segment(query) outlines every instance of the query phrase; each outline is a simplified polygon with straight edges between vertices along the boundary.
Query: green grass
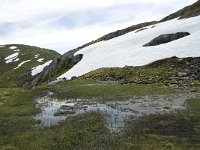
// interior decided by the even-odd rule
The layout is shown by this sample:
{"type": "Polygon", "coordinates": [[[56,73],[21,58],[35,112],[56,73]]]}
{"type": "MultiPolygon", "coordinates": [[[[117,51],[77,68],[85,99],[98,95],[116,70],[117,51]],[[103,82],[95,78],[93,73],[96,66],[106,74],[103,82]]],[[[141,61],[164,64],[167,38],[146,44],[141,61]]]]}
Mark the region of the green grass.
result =
{"type": "MultiPolygon", "coordinates": [[[[27,149],[31,150],[56,149],[62,150],[69,149],[81,149],[90,150],[97,149],[101,150],[105,149],[114,150],[120,150],[135,149],[148,150],[167,149],[184,150],[191,149],[198,150],[200,142],[200,99],[195,99],[187,100],[187,109],[172,113],[166,114],[158,114],[145,116],[137,118],[128,117],[124,130],[120,133],[111,133],[106,127],[107,124],[103,114],[92,112],[81,115],[68,118],[59,124],[51,127],[46,127],[41,129],[32,127],[39,122],[31,118],[32,115],[40,111],[40,110],[36,108],[34,99],[40,96],[44,96],[46,89],[42,93],[42,88],[34,91],[16,88],[1,88],[0,93],[0,100],[4,103],[0,105],[0,149],[26,150],[27,149]]],[[[156,86],[143,86],[127,84],[127,85],[112,83],[108,83],[91,80],[82,80],[77,80],[67,81],[50,88],[56,92],[60,91],[60,97],[62,93],[64,98],[91,98],[96,97],[103,101],[110,100],[124,99],[136,95],[145,95],[172,94],[177,92],[174,89],[156,86]]]]}
{"type": "Polygon", "coordinates": [[[193,17],[199,15],[200,15],[200,8],[199,10],[200,6],[200,1],[198,0],[197,2],[190,6],[186,7],[181,11],[180,15],[180,19],[193,17]]]}
{"type": "Polygon", "coordinates": [[[163,114],[158,114],[145,116],[138,119],[133,119],[135,118],[130,119],[127,121],[127,125],[125,131],[125,140],[129,139],[133,139],[126,141],[132,143],[133,146],[137,146],[143,149],[143,147],[148,145],[152,147],[151,143],[155,143],[154,148],[159,149],[166,148],[170,145],[170,149],[177,149],[184,150],[193,149],[198,150],[200,146],[200,117],[199,119],[200,111],[200,99],[190,99],[192,100],[187,100],[187,108],[186,110],[182,110],[175,113],[163,114]],[[134,138],[139,139],[141,140],[135,143],[134,138]]]}
{"type": "Polygon", "coordinates": [[[114,83],[104,82],[92,80],[88,80],[76,79],[78,80],[67,81],[57,85],[53,86],[51,90],[55,91],[56,96],[57,96],[62,99],[62,98],[67,99],[94,99],[100,101],[105,101],[122,100],[126,100],[135,96],[140,95],[157,95],[172,94],[178,91],[175,91],[177,90],[167,87],[165,87],[156,85],[148,86],[142,85],[124,84],[114,83]]]}
{"type": "Polygon", "coordinates": [[[35,120],[31,118],[31,114],[32,115],[41,111],[35,107],[35,102],[33,101],[34,97],[35,97],[31,91],[23,89],[13,88],[8,89],[2,88],[0,90],[0,98],[4,103],[0,105],[0,145],[3,145],[12,143],[13,139],[14,138],[16,134],[25,132],[31,129],[33,124],[39,123],[35,120]]]}
{"type": "Polygon", "coordinates": [[[37,150],[50,149],[58,150],[75,149],[116,149],[116,148],[111,135],[106,127],[106,123],[102,114],[92,112],[81,116],[71,117],[65,121],[56,126],[49,127],[42,129],[31,129],[15,133],[12,137],[1,138],[0,148],[5,148],[10,147],[10,149],[25,150],[27,149],[32,150],[39,149],[37,150]]]}

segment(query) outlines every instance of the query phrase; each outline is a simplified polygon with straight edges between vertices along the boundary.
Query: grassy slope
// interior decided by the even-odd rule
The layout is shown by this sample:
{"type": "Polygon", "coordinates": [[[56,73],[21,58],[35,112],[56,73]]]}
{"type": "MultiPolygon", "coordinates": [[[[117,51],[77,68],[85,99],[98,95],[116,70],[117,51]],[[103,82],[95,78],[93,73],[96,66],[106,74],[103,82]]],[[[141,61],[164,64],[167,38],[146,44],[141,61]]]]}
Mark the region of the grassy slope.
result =
{"type": "MultiPolygon", "coordinates": [[[[180,59],[176,57],[172,57],[172,58],[165,59],[156,61],[144,66],[138,67],[129,67],[129,66],[122,68],[103,68],[92,71],[86,74],[81,77],[83,79],[90,79],[104,81],[119,81],[119,82],[124,84],[125,83],[146,84],[161,84],[168,85],[175,84],[181,86],[181,84],[195,85],[199,86],[200,82],[195,76],[191,76],[191,74],[197,74],[193,72],[192,71],[186,75],[182,77],[181,78],[180,73],[184,72],[184,70],[191,69],[191,66],[194,65],[198,66],[200,64],[192,64],[194,59],[198,60],[199,62],[199,58],[188,58],[180,59]]],[[[198,70],[199,69],[195,69],[195,72],[198,72],[198,70]]]]}
{"type": "Polygon", "coordinates": [[[5,47],[1,48],[0,49],[0,87],[6,87],[13,86],[17,86],[18,84],[17,80],[24,77],[22,76],[24,75],[31,72],[31,68],[35,67],[48,61],[48,60],[52,60],[61,55],[56,52],[51,50],[44,49],[37,47],[30,46],[24,45],[20,45],[14,44],[19,50],[20,48],[19,57],[19,61],[6,64],[4,58],[16,52],[8,48],[13,45],[6,45],[5,47]],[[27,60],[31,60],[30,62],[26,63],[20,67],[21,68],[15,70],[14,68],[15,68],[22,62],[27,60]],[[45,61],[41,62],[36,61],[40,58],[44,58],[44,60],[45,61]],[[40,54],[38,58],[35,58],[35,55],[39,54],[40,54]]]}
{"type": "Polygon", "coordinates": [[[162,23],[162,21],[166,21],[168,20],[177,18],[181,19],[194,17],[200,15],[200,8],[199,10],[200,6],[200,0],[197,1],[197,2],[191,5],[187,6],[184,8],[166,17],[161,20],[162,23]]]}
{"type": "Polygon", "coordinates": [[[94,80],[89,80],[79,79],[77,80],[67,81],[52,87],[51,88],[56,94],[57,97],[68,99],[94,99],[100,101],[122,100],[126,100],[136,95],[151,95],[168,94],[172,94],[176,92],[176,90],[171,88],[160,86],[147,86],[143,85],[143,86],[139,85],[127,84],[111,83],[101,82],[94,80]]]}

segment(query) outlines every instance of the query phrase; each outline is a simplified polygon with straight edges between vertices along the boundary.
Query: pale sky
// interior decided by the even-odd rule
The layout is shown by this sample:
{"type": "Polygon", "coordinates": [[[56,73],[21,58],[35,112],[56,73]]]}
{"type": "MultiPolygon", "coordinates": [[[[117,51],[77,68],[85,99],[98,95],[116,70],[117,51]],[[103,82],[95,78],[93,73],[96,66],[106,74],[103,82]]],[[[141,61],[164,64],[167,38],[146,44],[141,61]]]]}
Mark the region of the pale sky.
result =
{"type": "Polygon", "coordinates": [[[0,45],[7,44],[24,44],[36,46],[53,49],[61,53],[63,53],[69,50],[77,47],[110,32],[139,23],[149,21],[158,20],[180,9],[197,1],[198,0],[0,0],[0,45]]]}

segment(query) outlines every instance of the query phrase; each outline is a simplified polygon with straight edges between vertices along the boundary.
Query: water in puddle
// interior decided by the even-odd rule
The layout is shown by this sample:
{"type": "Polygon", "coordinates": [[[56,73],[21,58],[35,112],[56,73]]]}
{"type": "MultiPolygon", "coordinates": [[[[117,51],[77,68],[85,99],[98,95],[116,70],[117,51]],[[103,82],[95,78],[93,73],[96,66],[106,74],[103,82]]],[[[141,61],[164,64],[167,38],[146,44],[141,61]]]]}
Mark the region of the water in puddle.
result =
{"type": "Polygon", "coordinates": [[[130,115],[135,115],[131,112],[127,112],[116,109],[106,104],[102,104],[94,102],[92,102],[84,100],[69,100],[59,101],[56,99],[52,99],[47,96],[42,98],[37,99],[37,107],[41,108],[42,112],[33,117],[38,120],[41,120],[41,124],[38,125],[38,127],[41,127],[54,125],[70,116],[74,116],[88,112],[94,111],[104,113],[106,118],[108,122],[108,128],[114,130],[118,128],[123,127],[125,118],[130,115]],[[54,114],[59,113],[58,116],[54,114]]]}
{"type": "Polygon", "coordinates": [[[135,117],[156,113],[160,113],[173,111],[179,109],[184,109],[184,102],[188,97],[183,96],[176,96],[168,97],[170,96],[163,97],[165,96],[150,97],[146,96],[140,97],[136,97],[126,101],[108,102],[104,104],[99,103],[86,100],[76,99],[78,100],[65,100],[61,101],[57,99],[50,98],[50,96],[47,96],[37,99],[37,107],[41,108],[42,112],[33,117],[41,122],[40,127],[55,125],[56,124],[70,116],[74,116],[88,112],[93,111],[104,113],[108,124],[108,128],[112,131],[116,131],[123,127],[126,117],[131,116],[137,116],[135,117]]]}

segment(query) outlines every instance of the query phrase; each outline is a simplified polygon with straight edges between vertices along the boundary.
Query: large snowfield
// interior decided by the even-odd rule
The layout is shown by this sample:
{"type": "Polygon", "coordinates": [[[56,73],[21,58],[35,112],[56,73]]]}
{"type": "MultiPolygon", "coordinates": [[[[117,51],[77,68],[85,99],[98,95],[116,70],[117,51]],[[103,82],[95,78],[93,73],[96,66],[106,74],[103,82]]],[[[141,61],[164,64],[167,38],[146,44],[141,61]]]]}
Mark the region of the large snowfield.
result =
{"type": "Polygon", "coordinates": [[[191,57],[200,57],[200,16],[191,18],[179,20],[175,19],[165,22],[157,24],[153,27],[155,25],[147,26],[145,30],[138,32],[134,31],[119,37],[110,40],[97,43],[80,50],[75,55],[79,54],[83,54],[83,59],[77,64],[67,72],[59,77],[57,78],[64,78],[69,79],[74,76],[80,76],[89,72],[100,68],[111,67],[137,66],[145,65],[154,61],[175,56],[180,58],[191,57]],[[176,32],[189,32],[191,35],[168,43],[156,46],[147,47],[143,47],[143,45],[149,42],[156,37],[162,34],[178,33],[176,32]]]}

